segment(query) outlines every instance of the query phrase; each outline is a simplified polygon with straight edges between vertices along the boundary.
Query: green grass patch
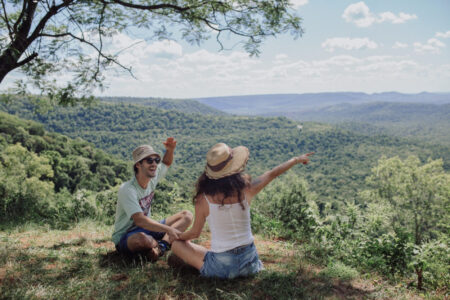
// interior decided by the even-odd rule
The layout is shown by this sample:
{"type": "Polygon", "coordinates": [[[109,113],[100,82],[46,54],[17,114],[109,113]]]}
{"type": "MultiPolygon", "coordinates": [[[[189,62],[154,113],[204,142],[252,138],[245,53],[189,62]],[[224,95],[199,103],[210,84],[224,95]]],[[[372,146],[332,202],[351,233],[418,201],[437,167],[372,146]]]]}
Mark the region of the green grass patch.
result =
{"type": "MultiPolygon", "coordinates": [[[[155,263],[150,263],[144,258],[128,259],[117,254],[110,239],[111,227],[98,223],[86,221],[78,224],[69,230],[50,230],[45,227],[27,225],[27,230],[18,229],[14,230],[0,231],[0,298],[5,299],[365,299],[390,298],[407,299],[420,297],[410,291],[398,288],[385,282],[375,285],[373,278],[365,279],[360,277],[358,273],[342,264],[336,263],[323,268],[308,262],[298,249],[298,245],[278,240],[266,240],[260,236],[256,236],[256,244],[265,269],[255,276],[230,280],[225,280],[202,278],[194,268],[185,267],[175,269],[168,266],[165,256],[155,263]],[[342,281],[351,278],[356,284],[342,281]]],[[[207,244],[209,233],[205,233],[197,242],[207,244]]]]}

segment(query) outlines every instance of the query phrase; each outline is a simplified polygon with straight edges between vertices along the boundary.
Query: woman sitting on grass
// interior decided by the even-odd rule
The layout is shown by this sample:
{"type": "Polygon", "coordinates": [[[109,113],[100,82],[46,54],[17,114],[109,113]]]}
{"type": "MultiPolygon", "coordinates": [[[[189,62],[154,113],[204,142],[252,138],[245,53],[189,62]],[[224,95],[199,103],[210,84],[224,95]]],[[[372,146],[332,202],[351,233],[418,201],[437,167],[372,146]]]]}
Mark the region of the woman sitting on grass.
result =
{"type": "Polygon", "coordinates": [[[222,142],[212,147],[206,155],[207,161],[205,171],[199,178],[196,185],[196,193],[194,197],[195,211],[195,220],[191,229],[179,235],[179,240],[173,242],[172,247],[173,253],[182,259],[188,264],[198,269],[201,275],[206,277],[233,278],[240,276],[247,276],[258,272],[263,268],[254,244],[250,224],[250,206],[252,198],[274,179],[298,163],[308,164],[311,153],[292,158],[260,176],[251,182],[250,176],[242,173],[249,158],[249,151],[244,145],[232,149],[222,142]],[[199,237],[206,220],[208,222],[211,233],[211,250],[190,242],[189,240],[199,237]]]}

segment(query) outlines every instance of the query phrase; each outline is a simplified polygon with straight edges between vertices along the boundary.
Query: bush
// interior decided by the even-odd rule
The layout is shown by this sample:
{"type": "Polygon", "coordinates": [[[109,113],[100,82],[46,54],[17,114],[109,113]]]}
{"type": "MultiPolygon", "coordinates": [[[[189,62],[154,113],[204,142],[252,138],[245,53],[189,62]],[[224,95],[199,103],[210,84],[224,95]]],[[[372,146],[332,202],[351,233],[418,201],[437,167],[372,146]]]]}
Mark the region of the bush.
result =
{"type": "Polygon", "coordinates": [[[280,234],[285,237],[299,239],[308,239],[313,234],[317,224],[313,206],[310,202],[313,195],[308,192],[306,181],[300,180],[295,176],[285,176],[283,181],[278,181],[260,193],[255,201],[254,210],[257,219],[252,222],[260,228],[266,228],[271,226],[262,224],[261,221],[272,223],[272,225],[278,226],[277,222],[281,223],[280,234]],[[272,220],[276,220],[274,223],[272,220]]]}
{"type": "Polygon", "coordinates": [[[115,214],[117,202],[117,197],[118,190],[120,186],[118,185],[113,188],[109,190],[97,193],[96,198],[96,205],[98,209],[99,214],[98,214],[97,218],[102,221],[106,224],[110,225],[114,224],[115,218],[115,214]]]}
{"type": "Polygon", "coordinates": [[[322,270],[318,275],[324,278],[338,279],[344,281],[349,281],[355,278],[359,275],[358,271],[351,267],[346,265],[339,261],[335,262],[330,262],[325,269],[322,270]]]}
{"type": "Polygon", "coordinates": [[[447,288],[450,281],[450,256],[449,239],[448,237],[442,241],[432,241],[415,247],[414,252],[414,257],[410,263],[410,267],[417,268],[422,270],[424,283],[435,288],[447,288]]]}

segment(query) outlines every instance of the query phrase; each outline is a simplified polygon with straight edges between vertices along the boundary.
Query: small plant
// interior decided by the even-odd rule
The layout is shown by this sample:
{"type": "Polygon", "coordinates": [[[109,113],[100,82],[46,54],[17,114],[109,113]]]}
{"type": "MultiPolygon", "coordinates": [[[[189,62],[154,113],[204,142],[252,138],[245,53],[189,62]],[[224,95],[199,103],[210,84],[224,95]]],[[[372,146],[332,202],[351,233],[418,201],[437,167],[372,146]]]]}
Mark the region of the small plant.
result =
{"type": "Polygon", "coordinates": [[[330,262],[325,269],[320,272],[319,275],[324,278],[330,278],[338,279],[344,281],[349,281],[359,276],[359,275],[358,271],[351,267],[346,265],[339,261],[335,261],[337,262],[330,262]]]}

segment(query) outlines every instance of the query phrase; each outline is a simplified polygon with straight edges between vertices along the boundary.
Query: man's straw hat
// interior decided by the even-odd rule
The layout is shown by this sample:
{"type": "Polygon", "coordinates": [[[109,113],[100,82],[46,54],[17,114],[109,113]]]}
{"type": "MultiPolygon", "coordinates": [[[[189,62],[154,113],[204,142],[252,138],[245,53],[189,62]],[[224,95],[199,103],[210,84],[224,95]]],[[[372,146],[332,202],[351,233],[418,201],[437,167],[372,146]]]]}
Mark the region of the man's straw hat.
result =
{"type": "Polygon", "coordinates": [[[154,150],[150,145],[142,145],[140,146],[139,146],[133,150],[132,155],[134,163],[135,164],[145,158],[151,155],[156,155],[159,157],[161,156],[156,152],[154,150]]]}
{"type": "Polygon", "coordinates": [[[239,146],[233,149],[224,143],[218,143],[211,148],[208,152],[206,156],[207,163],[205,168],[205,172],[208,178],[213,179],[218,179],[242,172],[245,168],[247,162],[249,158],[249,149],[243,146],[239,146]]]}

